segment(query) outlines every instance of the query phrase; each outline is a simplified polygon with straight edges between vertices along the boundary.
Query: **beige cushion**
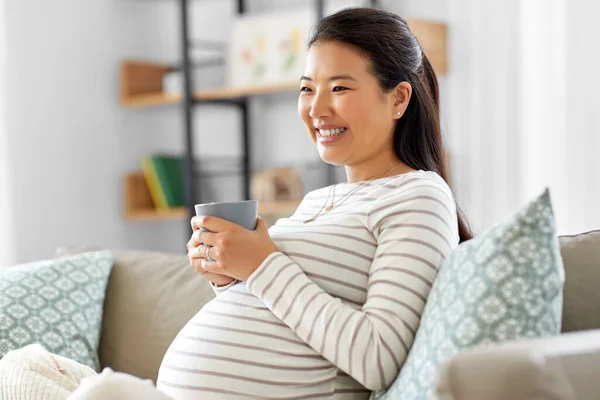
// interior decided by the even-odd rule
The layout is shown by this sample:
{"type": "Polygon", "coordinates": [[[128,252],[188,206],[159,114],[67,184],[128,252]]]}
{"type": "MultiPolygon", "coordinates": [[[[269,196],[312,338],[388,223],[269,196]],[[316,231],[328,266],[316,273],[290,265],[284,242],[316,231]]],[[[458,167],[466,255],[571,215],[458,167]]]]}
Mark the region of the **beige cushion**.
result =
{"type": "Polygon", "coordinates": [[[574,400],[586,400],[597,399],[600,392],[600,330],[571,333],[549,338],[506,343],[488,348],[474,349],[461,352],[445,363],[441,370],[437,390],[437,399],[442,400],[574,400]]]}
{"type": "Polygon", "coordinates": [[[572,236],[560,236],[561,251],[566,277],[564,290],[562,331],[566,332],[590,329],[600,329],[600,231],[594,231],[572,236]]]}
{"type": "MultiPolygon", "coordinates": [[[[162,359],[172,341],[184,325],[199,311],[201,307],[214,297],[214,293],[207,280],[198,275],[190,266],[185,256],[168,254],[158,252],[114,250],[115,263],[108,285],[104,309],[102,333],[100,341],[100,360],[103,367],[108,366],[117,371],[129,373],[142,378],[149,378],[155,382],[162,359]]],[[[89,248],[73,248],[69,250],[59,249],[58,255],[74,252],[89,250],[89,248]]]]}

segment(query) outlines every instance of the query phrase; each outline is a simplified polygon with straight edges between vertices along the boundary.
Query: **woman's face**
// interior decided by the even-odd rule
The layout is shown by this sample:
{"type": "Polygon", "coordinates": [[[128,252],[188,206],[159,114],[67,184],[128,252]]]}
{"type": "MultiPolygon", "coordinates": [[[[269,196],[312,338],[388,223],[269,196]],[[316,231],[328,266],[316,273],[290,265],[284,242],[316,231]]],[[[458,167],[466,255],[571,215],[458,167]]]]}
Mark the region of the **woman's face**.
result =
{"type": "Polygon", "coordinates": [[[396,121],[399,117],[397,90],[385,94],[370,70],[370,61],[352,47],[336,42],[331,41],[313,45],[308,52],[304,75],[301,79],[301,90],[298,102],[298,111],[312,140],[316,143],[321,158],[326,162],[337,165],[358,166],[378,158],[387,159],[394,158],[393,137],[396,121]]]}

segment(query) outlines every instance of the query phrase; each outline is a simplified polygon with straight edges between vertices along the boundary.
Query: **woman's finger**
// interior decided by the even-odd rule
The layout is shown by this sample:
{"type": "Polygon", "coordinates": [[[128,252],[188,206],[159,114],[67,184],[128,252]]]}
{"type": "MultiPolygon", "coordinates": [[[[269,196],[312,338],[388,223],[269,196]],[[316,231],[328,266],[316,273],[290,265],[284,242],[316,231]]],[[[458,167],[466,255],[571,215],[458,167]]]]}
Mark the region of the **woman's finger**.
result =
{"type": "MultiPolygon", "coordinates": [[[[202,258],[200,258],[192,260],[191,265],[194,270],[199,274],[202,275],[208,279],[210,279],[209,277],[217,275],[223,275],[218,273],[209,271],[206,269],[204,269],[204,264],[207,264],[206,259],[202,258]]],[[[214,268],[216,267],[212,267],[210,268],[214,268]]]]}
{"type": "Polygon", "coordinates": [[[202,243],[197,242],[197,241],[193,235],[192,236],[189,241],[188,241],[186,246],[188,251],[188,253],[193,249],[199,246],[202,243]]]}
{"type": "Polygon", "coordinates": [[[209,246],[205,245],[203,247],[204,258],[210,261],[217,261],[216,249],[213,248],[213,246],[209,246]]]}
{"type": "Polygon", "coordinates": [[[209,259],[214,261],[217,260],[217,254],[218,256],[216,249],[213,249],[213,246],[203,245],[201,245],[194,249],[192,258],[200,258],[209,259]]]}
{"type": "Polygon", "coordinates": [[[194,232],[199,229],[200,229],[200,227],[197,222],[197,217],[195,216],[193,216],[190,221],[191,227],[194,232]]]}
{"type": "Polygon", "coordinates": [[[191,267],[198,273],[202,275],[208,272],[202,268],[201,263],[202,259],[198,258],[199,259],[191,259],[190,262],[191,267]]]}
{"type": "Polygon", "coordinates": [[[191,236],[189,242],[188,240],[187,247],[188,251],[192,249],[197,247],[204,243],[200,240],[200,235],[201,231],[198,229],[196,229],[191,236]]]}
{"type": "Polygon", "coordinates": [[[223,272],[219,265],[220,264],[216,261],[210,261],[204,258],[200,260],[200,262],[201,268],[208,272],[220,274],[224,273],[223,272]]]}
{"type": "Polygon", "coordinates": [[[198,229],[192,236],[198,243],[207,244],[212,246],[216,245],[217,237],[216,239],[217,234],[209,231],[198,229]]]}
{"type": "Polygon", "coordinates": [[[198,245],[194,247],[191,247],[188,251],[187,255],[188,259],[193,260],[197,259],[204,258],[203,246],[202,245],[198,245]]]}
{"type": "Polygon", "coordinates": [[[210,247],[205,245],[200,244],[192,248],[188,249],[187,257],[192,260],[204,258],[206,258],[207,249],[211,248],[210,247]]]}
{"type": "Polygon", "coordinates": [[[212,216],[195,216],[193,222],[195,225],[209,230],[210,231],[218,233],[227,230],[236,225],[233,223],[227,220],[212,216]]]}
{"type": "Polygon", "coordinates": [[[201,259],[197,259],[192,262],[192,268],[199,274],[203,277],[212,282],[218,285],[224,285],[229,283],[234,279],[230,277],[222,274],[209,272],[205,270],[201,267],[201,259]]]}

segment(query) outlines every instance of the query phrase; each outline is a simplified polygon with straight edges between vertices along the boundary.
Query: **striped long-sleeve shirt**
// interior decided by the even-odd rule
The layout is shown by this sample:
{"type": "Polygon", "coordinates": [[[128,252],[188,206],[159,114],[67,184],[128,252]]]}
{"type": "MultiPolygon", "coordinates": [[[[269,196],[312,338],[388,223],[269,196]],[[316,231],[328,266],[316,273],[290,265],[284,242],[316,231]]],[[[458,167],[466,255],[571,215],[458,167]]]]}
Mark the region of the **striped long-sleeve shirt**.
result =
{"type": "Polygon", "coordinates": [[[336,200],[360,185],[360,189],[332,210],[306,225],[303,221],[318,213],[327,199],[329,187],[308,193],[292,217],[279,220],[269,231],[280,251],[270,255],[247,280],[223,291],[200,311],[182,330],[169,348],[160,369],[157,387],[176,399],[242,398],[246,397],[298,399],[323,398],[366,399],[371,391],[386,388],[395,379],[412,343],[428,295],[441,263],[459,243],[454,197],[445,182],[434,172],[418,171],[362,183],[347,183],[336,186],[336,200]]]}

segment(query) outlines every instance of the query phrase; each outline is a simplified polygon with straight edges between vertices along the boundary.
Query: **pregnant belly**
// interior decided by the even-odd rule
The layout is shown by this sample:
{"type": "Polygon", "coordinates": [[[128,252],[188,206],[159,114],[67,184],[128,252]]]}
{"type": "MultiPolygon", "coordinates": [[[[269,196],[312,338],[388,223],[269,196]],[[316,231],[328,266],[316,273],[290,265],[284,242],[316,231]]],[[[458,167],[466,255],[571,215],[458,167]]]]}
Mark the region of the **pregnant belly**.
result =
{"type": "Polygon", "coordinates": [[[263,398],[312,398],[334,393],[336,368],[304,342],[286,325],[282,322],[257,298],[246,290],[245,284],[241,283],[230,289],[210,302],[190,320],[173,341],[162,362],[157,383],[158,388],[175,399],[203,399],[248,396],[263,398]]]}

